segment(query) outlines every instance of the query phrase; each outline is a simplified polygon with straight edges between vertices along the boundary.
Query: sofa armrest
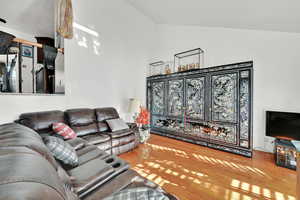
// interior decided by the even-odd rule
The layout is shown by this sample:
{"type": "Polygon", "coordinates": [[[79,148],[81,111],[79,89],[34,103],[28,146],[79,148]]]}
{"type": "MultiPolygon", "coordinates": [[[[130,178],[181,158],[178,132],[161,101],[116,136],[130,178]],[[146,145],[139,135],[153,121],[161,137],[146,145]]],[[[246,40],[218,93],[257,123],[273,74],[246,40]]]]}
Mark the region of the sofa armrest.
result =
{"type": "Polygon", "coordinates": [[[140,143],[140,137],[138,125],[135,123],[127,123],[127,124],[132,131],[134,132],[135,136],[135,146],[138,146],[140,143]]]}
{"type": "Polygon", "coordinates": [[[129,128],[133,130],[137,129],[138,131],[138,127],[136,123],[126,123],[129,127],[129,128]]]}

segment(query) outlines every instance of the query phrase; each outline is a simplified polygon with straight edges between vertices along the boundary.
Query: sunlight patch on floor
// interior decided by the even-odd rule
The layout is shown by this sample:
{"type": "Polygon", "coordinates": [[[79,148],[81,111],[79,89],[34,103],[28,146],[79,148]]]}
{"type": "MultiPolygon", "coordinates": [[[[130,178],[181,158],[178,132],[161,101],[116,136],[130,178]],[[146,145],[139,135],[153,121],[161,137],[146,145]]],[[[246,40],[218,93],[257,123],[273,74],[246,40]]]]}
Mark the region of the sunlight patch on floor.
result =
{"type": "Polygon", "coordinates": [[[203,153],[194,151],[190,152],[179,149],[157,144],[146,143],[138,151],[140,155],[138,162],[132,168],[143,176],[152,181],[165,188],[185,188],[191,191],[195,191],[195,194],[209,194],[211,199],[242,200],[255,200],[259,199],[270,200],[297,200],[294,196],[287,192],[284,188],[276,187],[269,187],[266,183],[279,180],[274,180],[274,176],[270,170],[261,165],[257,165],[243,158],[237,158],[231,159],[231,156],[221,157],[217,153],[215,157],[208,152],[204,151],[203,153]],[[229,177],[228,174],[223,178],[222,171],[233,175],[229,177]],[[145,149],[147,153],[144,155],[145,149]]]}

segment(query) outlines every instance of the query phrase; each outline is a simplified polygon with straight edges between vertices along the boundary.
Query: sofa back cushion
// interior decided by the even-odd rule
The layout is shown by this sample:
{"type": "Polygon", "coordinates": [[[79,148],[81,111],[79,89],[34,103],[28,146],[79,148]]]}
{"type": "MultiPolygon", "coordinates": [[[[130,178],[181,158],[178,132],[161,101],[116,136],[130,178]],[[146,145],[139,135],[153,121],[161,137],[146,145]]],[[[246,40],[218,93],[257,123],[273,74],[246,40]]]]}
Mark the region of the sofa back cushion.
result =
{"type": "Polygon", "coordinates": [[[116,109],[111,107],[106,107],[108,108],[97,108],[95,109],[96,119],[99,131],[100,132],[104,132],[109,130],[109,128],[106,122],[106,120],[115,119],[119,118],[119,115],[116,109]]]}
{"type": "Polygon", "coordinates": [[[44,143],[40,135],[33,130],[29,128],[19,124],[13,123],[8,123],[10,124],[6,124],[0,125],[0,148],[19,147],[26,147],[38,153],[39,153],[40,156],[45,158],[55,169],[57,168],[57,164],[54,158],[49,150],[44,143]]]}
{"type": "Polygon", "coordinates": [[[70,127],[76,132],[77,136],[81,136],[90,134],[98,132],[98,128],[97,126],[95,112],[93,109],[84,108],[82,109],[70,109],[65,111],[65,118],[70,127]]]}
{"type": "Polygon", "coordinates": [[[59,111],[55,110],[56,111],[35,112],[31,113],[27,113],[21,114],[18,121],[17,122],[30,128],[41,134],[49,134],[53,133],[52,130],[52,124],[61,122],[64,123],[64,113],[61,111],[59,111]]]}

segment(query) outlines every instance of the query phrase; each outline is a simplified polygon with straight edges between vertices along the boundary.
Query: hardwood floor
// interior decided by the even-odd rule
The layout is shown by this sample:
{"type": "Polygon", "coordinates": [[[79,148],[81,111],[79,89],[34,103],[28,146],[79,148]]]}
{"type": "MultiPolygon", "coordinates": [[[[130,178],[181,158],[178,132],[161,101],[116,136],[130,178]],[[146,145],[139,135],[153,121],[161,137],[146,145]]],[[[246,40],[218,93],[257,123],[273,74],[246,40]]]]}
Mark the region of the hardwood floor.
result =
{"type": "Polygon", "coordinates": [[[138,148],[131,152],[121,155],[121,157],[129,162],[134,170],[135,170],[141,175],[153,181],[161,186],[167,191],[175,195],[182,200],[252,200],[257,199],[296,200],[296,172],[288,169],[276,166],[274,162],[273,154],[255,151],[252,159],[233,154],[212,149],[151,134],[150,140],[145,144],[141,144],[138,148]]]}

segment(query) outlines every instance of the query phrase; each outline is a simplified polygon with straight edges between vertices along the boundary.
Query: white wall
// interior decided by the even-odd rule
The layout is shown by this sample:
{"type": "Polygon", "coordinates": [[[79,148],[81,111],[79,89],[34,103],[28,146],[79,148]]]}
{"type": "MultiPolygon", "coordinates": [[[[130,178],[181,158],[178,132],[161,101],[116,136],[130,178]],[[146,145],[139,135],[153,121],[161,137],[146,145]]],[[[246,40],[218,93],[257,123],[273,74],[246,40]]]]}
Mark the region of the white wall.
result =
{"type": "Polygon", "coordinates": [[[300,91],[299,93],[300,80],[299,76],[300,72],[300,34],[262,31],[242,30],[218,28],[205,28],[193,26],[181,26],[159,25],[160,40],[157,42],[158,46],[156,56],[160,55],[159,59],[168,60],[173,59],[174,54],[182,51],[200,47],[205,50],[205,66],[207,67],[245,61],[254,60],[254,128],[253,132],[254,136],[254,148],[263,150],[272,151],[272,146],[267,142],[264,143],[265,127],[265,110],[274,110],[300,112],[300,91]]]}
{"type": "Polygon", "coordinates": [[[126,116],[129,98],[136,97],[144,100],[145,96],[145,80],[146,66],[152,50],[153,49],[151,39],[154,35],[155,26],[152,22],[122,0],[107,1],[105,0],[91,0],[87,3],[86,1],[73,1],[75,20],[76,23],[95,31],[99,35],[97,37],[76,28],[74,40],[66,41],[65,48],[65,72],[66,92],[65,96],[36,96],[4,95],[0,96],[0,123],[10,122],[17,118],[20,113],[27,112],[80,107],[94,107],[115,106],[121,113],[121,115],[126,116]]]}
{"type": "MultiPolygon", "coordinates": [[[[24,96],[6,95],[0,96],[0,123],[9,122],[17,118],[20,113],[25,112],[82,107],[93,107],[114,106],[120,111],[122,116],[126,116],[129,98],[135,97],[145,100],[145,79],[146,67],[150,61],[157,59],[170,60],[175,53],[193,48],[200,47],[205,50],[205,67],[230,63],[253,60],[254,66],[254,148],[264,149],[269,145],[264,143],[265,127],[265,110],[279,110],[300,112],[300,98],[299,87],[300,61],[299,57],[300,47],[300,34],[261,31],[239,30],[219,28],[206,28],[187,26],[156,25],[122,0],[107,1],[103,0],[90,0],[88,3],[84,1],[73,1],[76,26],[74,39],[65,41],[65,70],[66,96],[24,96]]],[[[272,150],[269,146],[266,150],[272,150]]]]}

